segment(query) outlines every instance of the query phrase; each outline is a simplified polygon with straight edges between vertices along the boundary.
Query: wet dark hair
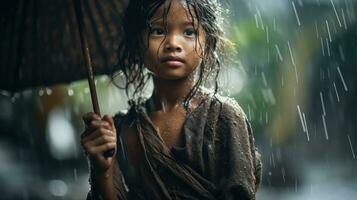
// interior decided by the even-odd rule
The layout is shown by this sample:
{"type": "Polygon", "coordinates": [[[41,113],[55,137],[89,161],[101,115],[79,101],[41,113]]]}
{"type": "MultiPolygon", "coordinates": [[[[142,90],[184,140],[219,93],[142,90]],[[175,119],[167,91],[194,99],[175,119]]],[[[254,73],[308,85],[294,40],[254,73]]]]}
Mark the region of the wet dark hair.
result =
{"type": "MultiPolygon", "coordinates": [[[[169,6],[165,8],[163,16],[164,23],[169,11],[172,0],[135,0],[131,0],[124,15],[122,25],[122,40],[118,52],[118,59],[119,61],[114,70],[119,70],[124,77],[126,82],[124,86],[120,86],[113,81],[115,85],[125,90],[129,99],[134,99],[141,96],[145,86],[151,76],[146,71],[144,63],[144,57],[145,47],[143,46],[144,42],[142,35],[145,30],[150,27],[150,20],[158,9],[168,1],[169,6]],[[134,89],[133,94],[128,90],[134,89]]],[[[224,37],[224,33],[221,26],[222,18],[222,11],[221,6],[217,0],[180,0],[187,5],[188,12],[191,17],[193,22],[197,22],[197,25],[193,24],[195,30],[197,33],[200,25],[205,34],[205,43],[201,64],[197,69],[197,78],[191,90],[186,97],[184,101],[185,108],[187,108],[191,99],[197,92],[200,86],[208,86],[209,83],[214,89],[214,94],[217,94],[218,84],[218,75],[223,61],[226,60],[226,49],[230,46],[230,42],[224,37]]],[[[112,80],[114,80],[117,74],[112,73],[112,80]]],[[[195,41],[198,42],[199,34],[195,41]]]]}

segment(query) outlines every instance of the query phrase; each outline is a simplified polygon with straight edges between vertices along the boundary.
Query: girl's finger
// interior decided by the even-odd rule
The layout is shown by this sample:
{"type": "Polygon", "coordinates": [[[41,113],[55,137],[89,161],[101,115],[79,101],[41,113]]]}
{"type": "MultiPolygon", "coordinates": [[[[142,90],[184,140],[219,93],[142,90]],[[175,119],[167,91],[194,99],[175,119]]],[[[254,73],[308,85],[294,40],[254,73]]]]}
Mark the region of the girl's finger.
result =
{"type": "Polygon", "coordinates": [[[101,120],[94,120],[92,121],[91,121],[89,126],[88,128],[96,129],[99,128],[103,128],[101,127],[108,129],[110,129],[111,131],[112,127],[107,121],[101,120]]]}
{"type": "Polygon", "coordinates": [[[115,132],[109,129],[108,129],[101,127],[86,135],[82,138],[82,142],[85,143],[88,141],[94,140],[99,137],[101,137],[105,135],[109,136],[116,137],[116,136],[115,132]]]}
{"type": "Polygon", "coordinates": [[[89,154],[95,156],[103,156],[103,153],[109,150],[115,149],[116,147],[116,143],[114,142],[110,142],[112,143],[106,143],[99,146],[89,148],[88,151],[89,154]]]}
{"type": "Polygon", "coordinates": [[[93,112],[87,112],[89,113],[85,113],[82,117],[82,119],[85,124],[85,125],[89,125],[92,120],[101,120],[101,119],[98,115],[93,112]]]}
{"type": "Polygon", "coordinates": [[[115,128],[115,126],[113,118],[107,115],[103,115],[105,116],[101,119],[107,122],[111,125],[111,127],[115,128]]]}
{"type": "Polygon", "coordinates": [[[92,131],[93,132],[97,129],[103,128],[111,130],[112,128],[108,122],[101,120],[94,120],[92,121],[91,121],[89,126],[86,129],[81,135],[81,138],[83,138],[87,136],[92,135],[92,131]]]}
{"type": "Polygon", "coordinates": [[[102,145],[106,143],[109,143],[116,142],[116,137],[112,136],[101,136],[103,137],[94,138],[96,139],[87,142],[88,146],[98,146],[102,145]]]}

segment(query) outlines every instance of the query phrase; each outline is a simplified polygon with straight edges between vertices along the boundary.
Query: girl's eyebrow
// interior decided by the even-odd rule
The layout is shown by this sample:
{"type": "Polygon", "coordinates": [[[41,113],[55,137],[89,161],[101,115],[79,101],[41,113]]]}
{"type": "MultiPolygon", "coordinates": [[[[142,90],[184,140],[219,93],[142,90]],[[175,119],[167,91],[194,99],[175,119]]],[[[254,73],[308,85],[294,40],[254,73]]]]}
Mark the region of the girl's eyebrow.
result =
{"type": "MultiPolygon", "coordinates": [[[[162,18],[158,18],[156,19],[155,19],[151,21],[150,20],[150,24],[155,25],[161,24],[160,25],[164,23],[164,20],[162,18]]],[[[195,26],[198,24],[191,21],[185,20],[187,21],[180,22],[180,24],[178,25],[185,26],[195,26]]],[[[168,22],[165,23],[169,24],[168,22]]]]}

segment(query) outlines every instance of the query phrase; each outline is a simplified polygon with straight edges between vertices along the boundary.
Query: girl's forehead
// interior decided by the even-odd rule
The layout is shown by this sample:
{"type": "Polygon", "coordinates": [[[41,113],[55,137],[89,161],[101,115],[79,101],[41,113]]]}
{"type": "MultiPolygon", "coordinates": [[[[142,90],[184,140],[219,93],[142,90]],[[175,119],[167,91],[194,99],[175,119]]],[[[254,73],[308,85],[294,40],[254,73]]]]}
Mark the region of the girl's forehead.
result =
{"type": "Polygon", "coordinates": [[[178,20],[182,20],[190,22],[196,21],[196,16],[195,12],[193,8],[188,6],[185,0],[167,0],[164,4],[159,7],[151,18],[150,21],[152,22],[163,21],[164,19],[168,21],[172,20],[174,21],[178,20]]]}

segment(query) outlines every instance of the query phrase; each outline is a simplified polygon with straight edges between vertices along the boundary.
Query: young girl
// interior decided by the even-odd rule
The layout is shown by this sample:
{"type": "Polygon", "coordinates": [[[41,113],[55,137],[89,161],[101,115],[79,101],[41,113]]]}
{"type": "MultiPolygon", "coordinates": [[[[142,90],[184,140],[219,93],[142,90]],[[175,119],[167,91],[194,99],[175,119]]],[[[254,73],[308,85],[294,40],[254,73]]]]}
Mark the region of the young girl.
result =
{"type": "Polygon", "coordinates": [[[217,84],[213,92],[202,88],[212,78],[217,83],[217,77],[227,43],[220,27],[220,7],[216,0],[131,0],[123,20],[123,41],[119,51],[119,69],[126,78],[125,89],[134,88],[129,111],[125,113],[119,113],[112,118],[106,115],[102,118],[93,113],[88,113],[83,116],[86,128],[81,141],[89,161],[91,191],[88,195],[88,199],[254,199],[261,177],[261,163],[255,145],[251,129],[244,113],[234,100],[216,95],[217,84]],[[150,77],[155,87],[152,95],[147,101],[139,97],[150,77]],[[109,157],[104,153],[114,149],[114,155],[109,157]]]}

